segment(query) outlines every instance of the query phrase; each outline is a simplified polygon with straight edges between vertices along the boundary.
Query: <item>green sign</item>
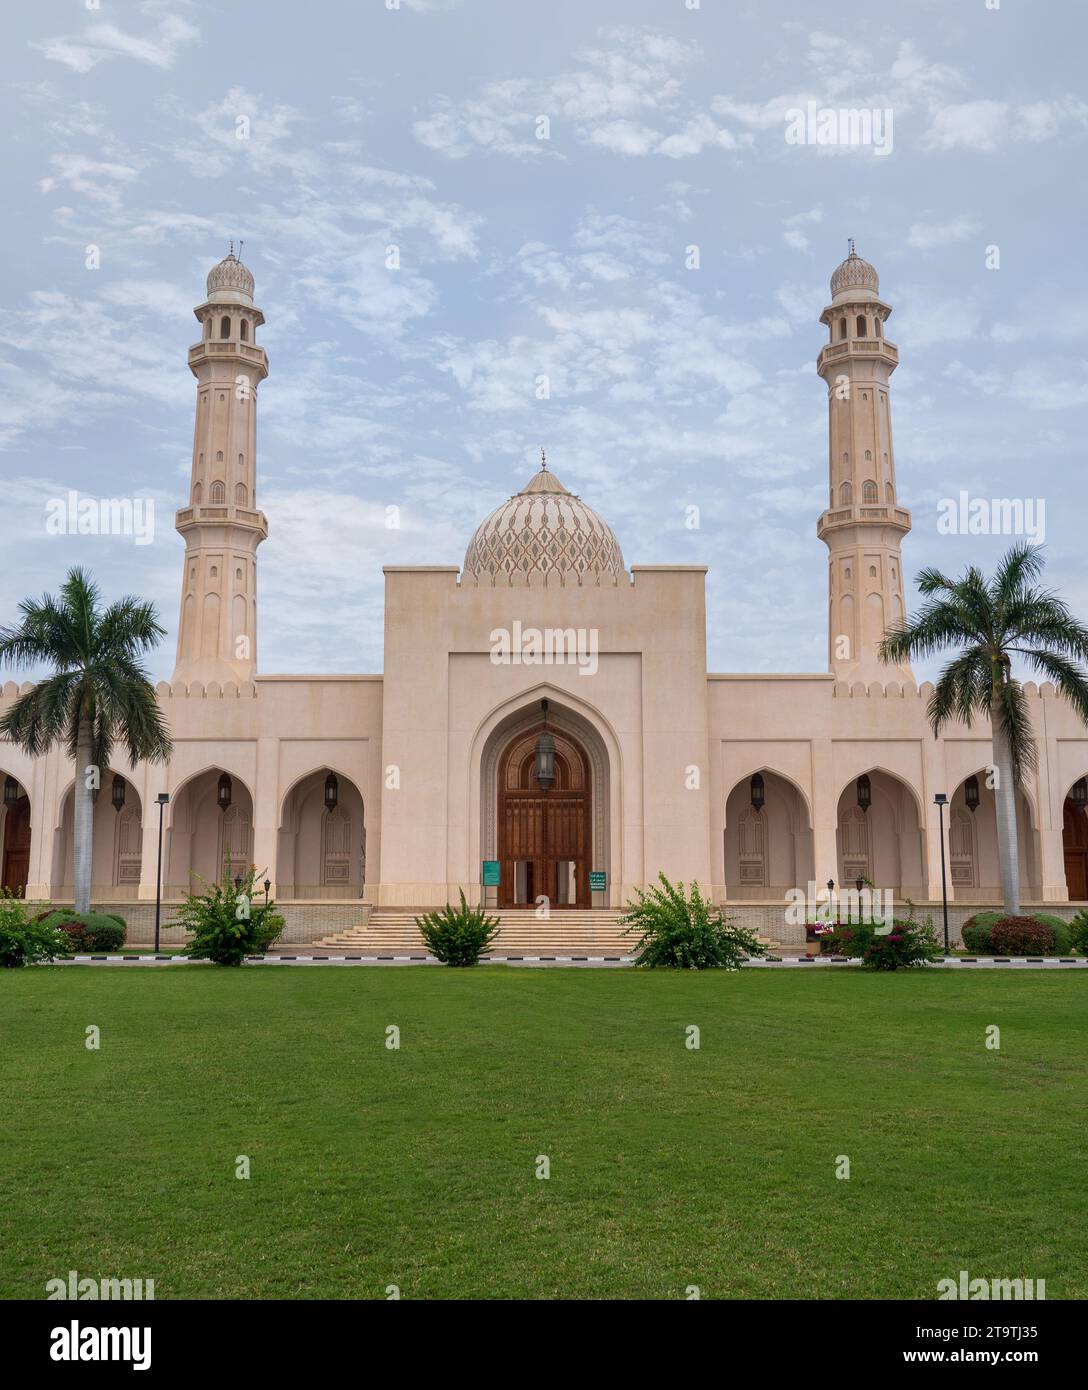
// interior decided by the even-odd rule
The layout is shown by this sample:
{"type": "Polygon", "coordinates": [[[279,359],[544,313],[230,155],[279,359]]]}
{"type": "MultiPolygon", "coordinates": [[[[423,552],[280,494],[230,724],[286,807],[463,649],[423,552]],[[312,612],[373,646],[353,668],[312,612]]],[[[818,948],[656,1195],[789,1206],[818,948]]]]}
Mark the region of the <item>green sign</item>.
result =
{"type": "Polygon", "coordinates": [[[483,875],[482,880],[483,886],[488,887],[492,886],[496,887],[500,885],[500,862],[496,860],[486,860],[482,862],[482,869],[483,875]]]}
{"type": "Polygon", "coordinates": [[[590,892],[602,892],[606,891],[607,882],[606,873],[603,871],[591,871],[590,876],[590,892]]]}

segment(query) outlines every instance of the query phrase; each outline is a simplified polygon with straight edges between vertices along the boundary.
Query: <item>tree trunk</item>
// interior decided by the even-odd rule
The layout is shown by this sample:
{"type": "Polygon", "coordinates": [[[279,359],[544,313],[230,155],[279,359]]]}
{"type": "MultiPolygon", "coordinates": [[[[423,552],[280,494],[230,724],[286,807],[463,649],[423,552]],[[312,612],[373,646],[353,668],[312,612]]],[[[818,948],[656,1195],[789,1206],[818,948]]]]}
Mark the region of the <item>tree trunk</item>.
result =
{"type": "Polygon", "coordinates": [[[1019,915],[1021,909],[1016,799],[1017,790],[1007,740],[1000,722],[1000,712],[996,705],[991,710],[994,767],[996,772],[995,801],[997,840],[1003,902],[1006,915],[1019,915]]]}
{"type": "Polygon", "coordinates": [[[77,742],[74,794],[74,816],[73,871],[74,905],[76,913],[87,913],[90,907],[93,848],[93,812],[92,789],[88,784],[87,768],[91,765],[93,749],[92,727],[89,720],[83,719],[80,723],[77,742]]]}

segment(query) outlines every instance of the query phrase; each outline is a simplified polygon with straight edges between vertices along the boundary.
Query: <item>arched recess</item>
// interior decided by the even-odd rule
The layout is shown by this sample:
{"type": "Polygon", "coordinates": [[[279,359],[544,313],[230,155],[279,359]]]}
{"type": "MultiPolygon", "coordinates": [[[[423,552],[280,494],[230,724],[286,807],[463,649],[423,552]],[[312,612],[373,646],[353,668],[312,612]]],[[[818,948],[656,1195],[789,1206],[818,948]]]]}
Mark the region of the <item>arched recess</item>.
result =
{"type": "Polygon", "coordinates": [[[806,797],[795,782],[772,769],[762,766],[738,781],[726,798],[724,844],[727,897],[732,900],[781,899],[789,888],[804,887],[814,879],[814,851],[811,818],[806,797]],[[752,781],[756,775],[762,779],[763,806],[757,810],[754,803],[752,781]]]}
{"type": "MultiPolygon", "coordinates": [[[[221,881],[229,858],[231,876],[246,873],[252,861],[253,847],[253,802],[250,790],[239,776],[215,765],[191,776],[172,793],[164,842],[164,896],[176,898],[221,881]],[[220,806],[219,785],[224,774],[229,777],[230,804],[225,809],[220,806]]],[[[258,864],[258,872],[266,867],[258,864]]]]}
{"type": "Polygon", "coordinates": [[[841,792],[838,803],[836,833],[840,885],[853,886],[858,877],[868,879],[877,891],[891,890],[897,897],[910,896],[917,899],[925,896],[927,880],[924,838],[919,797],[914,788],[897,776],[881,768],[870,768],[864,775],[868,780],[871,801],[865,810],[859,803],[859,778],[852,779],[841,792]]]}
{"type": "Polygon", "coordinates": [[[1063,845],[1066,885],[1070,901],[1077,902],[1088,901],[1088,787],[1086,778],[1079,778],[1067,791],[1063,804],[1063,845]]]}
{"type": "Polygon", "coordinates": [[[281,804],[278,834],[276,877],[279,900],[301,900],[361,898],[366,880],[366,842],[365,809],[362,796],[354,781],[335,769],[323,766],[301,775],[286,792],[281,804]]]}
{"type": "Polygon", "coordinates": [[[591,870],[606,873],[607,890],[591,894],[593,907],[618,906],[623,900],[624,869],[621,846],[621,816],[622,768],[617,737],[601,713],[567,693],[542,685],[498,706],[476,729],[470,751],[470,871],[478,880],[480,861],[498,858],[498,778],[500,757],[513,739],[541,722],[540,699],[549,699],[548,726],[570,734],[584,750],[589,762],[591,801],[591,870]]]}
{"type": "MultiPolygon", "coordinates": [[[[949,882],[957,900],[966,903],[1000,904],[1001,899],[1001,878],[997,838],[996,797],[987,783],[988,767],[981,767],[957,786],[950,799],[948,813],[949,882]],[[968,783],[973,781],[978,800],[973,811],[967,793],[968,783]]],[[[1041,890],[1036,845],[1034,808],[1025,792],[1021,789],[1017,795],[1017,831],[1021,893],[1024,899],[1036,898],[1041,890]]]]}
{"type": "MultiPolygon", "coordinates": [[[[93,812],[91,901],[129,900],[137,898],[142,866],[143,807],[139,794],[129,776],[111,767],[103,777],[93,812]],[[122,799],[118,805],[114,799],[114,785],[117,778],[121,779],[122,799]]],[[[74,896],[74,833],[75,801],[74,782],[69,784],[59,803],[59,812],[54,833],[52,879],[54,897],[69,902],[74,896]]]]}
{"type": "Polygon", "coordinates": [[[29,871],[32,833],[30,800],[26,789],[14,774],[0,767],[0,788],[4,792],[0,803],[0,887],[17,896],[25,896],[29,871]]]}

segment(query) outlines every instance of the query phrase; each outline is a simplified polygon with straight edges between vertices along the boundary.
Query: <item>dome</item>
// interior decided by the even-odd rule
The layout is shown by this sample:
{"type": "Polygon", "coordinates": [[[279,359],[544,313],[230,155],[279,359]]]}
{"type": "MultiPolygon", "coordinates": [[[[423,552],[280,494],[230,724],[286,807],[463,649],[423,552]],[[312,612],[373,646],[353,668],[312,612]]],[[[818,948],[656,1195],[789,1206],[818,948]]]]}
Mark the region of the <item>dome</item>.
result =
{"type": "Polygon", "coordinates": [[[831,278],[830,285],[833,298],[837,298],[841,295],[858,295],[860,291],[863,297],[875,297],[879,291],[879,281],[876,269],[868,262],[858,256],[851,241],[850,255],[836,268],[831,278]]]}
{"type": "Polygon", "coordinates": [[[466,552],[461,582],[513,586],[616,585],[624,572],[622,553],[611,529],[595,511],[569,492],[544,463],[525,487],[489,515],[476,530],[466,552]]]}
{"type": "Polygon", "coordinates": [[[212,268],[207,277],[207,292],[209,299],[222,296],[217,293],[226,291],[229,298],[240,295],[252,300],[254,288],[254,279],[248,268],[237,259],[232,250],[225,258],[212,268]]]}

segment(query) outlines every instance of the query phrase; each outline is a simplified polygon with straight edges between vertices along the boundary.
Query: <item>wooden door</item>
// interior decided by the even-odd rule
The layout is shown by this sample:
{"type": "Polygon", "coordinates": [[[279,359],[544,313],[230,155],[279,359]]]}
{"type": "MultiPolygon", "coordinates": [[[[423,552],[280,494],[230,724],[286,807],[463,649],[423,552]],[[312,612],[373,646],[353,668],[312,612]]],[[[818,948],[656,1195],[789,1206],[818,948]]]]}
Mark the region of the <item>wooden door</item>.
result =
{"type": "Polygon", "coordinates": [[[545,895],[553,908],[588,908],[590,904],[589,874],[592,866],[591,801],[589,763],[584,751],[573,738],[550,728],[556,747],[554,784],[546,793],[540,789],[534,774],[536,740],[544,727],[543,723],[513,740],[500,761],[498,785],[498,856],[500,863],[499,907],[534,907],[538,898],[545,895]]]}
{"type": "Polygon", "coordinates": [[[3,887],[20,896],[24,896],[28,877],[31,834],[29,799],[23,794],[5,814],[3,856],[3,887]]]}
{"type": "Polygon", "coordinates": [[[1063,834],[1066,879],[1069,898],[1073,901],[1088,901],[1088,814],[1075,806],[1071,799],[1067,798],[1064,805],[1063,834]]]}

